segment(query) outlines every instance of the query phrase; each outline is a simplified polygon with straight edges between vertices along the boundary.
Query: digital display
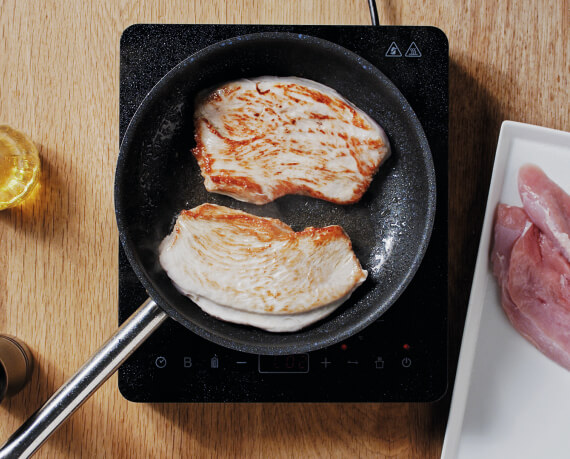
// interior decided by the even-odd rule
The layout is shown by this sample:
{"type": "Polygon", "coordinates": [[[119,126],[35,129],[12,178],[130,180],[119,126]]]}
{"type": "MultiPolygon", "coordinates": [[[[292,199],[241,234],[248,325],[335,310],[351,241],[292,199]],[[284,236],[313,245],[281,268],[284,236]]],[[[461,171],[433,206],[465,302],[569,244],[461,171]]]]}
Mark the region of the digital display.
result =
{"type": "Polygon", "coordinates": [[[309,355],[305,353],[306,354],[283,355],[273,356],[259,355],[258,366],[259,373],[309,373],[309,355]]]}

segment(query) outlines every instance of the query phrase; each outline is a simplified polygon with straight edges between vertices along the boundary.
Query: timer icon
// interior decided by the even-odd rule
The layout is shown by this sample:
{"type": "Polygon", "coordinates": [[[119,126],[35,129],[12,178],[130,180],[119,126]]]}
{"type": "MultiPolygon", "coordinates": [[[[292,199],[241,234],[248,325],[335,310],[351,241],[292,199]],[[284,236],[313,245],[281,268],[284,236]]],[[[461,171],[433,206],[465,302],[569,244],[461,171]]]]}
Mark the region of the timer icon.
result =
{"type": "Polygon", "coordinates": [[[166,358],[162,356],[160,356],[156,358],[155,363],[156,367],[159,368],[163,368],[166,366],[167,362],[166,358]]]}

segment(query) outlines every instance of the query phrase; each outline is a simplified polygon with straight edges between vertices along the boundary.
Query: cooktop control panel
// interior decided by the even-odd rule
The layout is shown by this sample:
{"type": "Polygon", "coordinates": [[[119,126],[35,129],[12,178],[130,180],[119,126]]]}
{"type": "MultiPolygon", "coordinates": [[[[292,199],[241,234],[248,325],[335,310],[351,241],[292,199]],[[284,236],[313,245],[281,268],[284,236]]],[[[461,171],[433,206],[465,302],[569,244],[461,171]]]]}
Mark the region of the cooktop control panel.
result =
{"type": "MultiPolygon", "coordinates": [[[[222,347],[197,336],[173,320],[167,320],[119,369],[119,389],[128,400],[139,402],[395,402],[432,401],[441,397],[447,389],[447,152],[448,130],[448,46],[446,37],[440,30],[430,27],[362,26],[185,25],[133,25],[125,31],[121,40],[120,83],[120,135],[122,139],[130,119],[145,96],[159,79],[178,63],[193,53],[217,41],[249,33],[275,31],[308,34],[334,42],[362,56],[390,78],[409,102],[423,126],[433,155],[437,184],[437,207],[435,223],[427,252],[412,282],[392,307],[377,321],[350,339],[325,349],[297,355],[268,356],[247,354],[222,347]]],[[[119,253],[119,323],[123,321],[148,297],[120,248],[119,253]]]]}

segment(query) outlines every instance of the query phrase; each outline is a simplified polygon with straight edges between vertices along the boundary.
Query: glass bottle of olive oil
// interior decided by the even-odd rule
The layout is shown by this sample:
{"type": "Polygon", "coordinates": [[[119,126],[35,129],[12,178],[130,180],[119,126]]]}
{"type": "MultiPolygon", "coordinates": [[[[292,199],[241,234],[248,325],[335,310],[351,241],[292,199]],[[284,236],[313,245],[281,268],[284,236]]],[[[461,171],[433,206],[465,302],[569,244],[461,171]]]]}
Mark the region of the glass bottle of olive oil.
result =
{"type": "Polygon", "coordinates": [[[38,180],[40,167],[40,161],[38,151],[33,142],[24,134],[6,125],[0,125],[0,210],[15,206],[24,200],[33,189],[38,180]]]}

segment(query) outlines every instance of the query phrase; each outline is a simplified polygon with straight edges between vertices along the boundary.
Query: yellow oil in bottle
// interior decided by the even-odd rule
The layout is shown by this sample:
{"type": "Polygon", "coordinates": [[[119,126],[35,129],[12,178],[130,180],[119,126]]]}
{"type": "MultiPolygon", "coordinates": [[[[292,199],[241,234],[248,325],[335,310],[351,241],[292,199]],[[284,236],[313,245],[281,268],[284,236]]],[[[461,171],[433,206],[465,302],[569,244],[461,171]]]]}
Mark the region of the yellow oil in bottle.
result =
{"type": "Polygon", "coordinates": [[[0,210],[15,206],[24,200],[34,188],[38,180],[40,168],[40,161],[38,151],[33,142],[24,134],[6,125],[0,125],[0,210]]]}

